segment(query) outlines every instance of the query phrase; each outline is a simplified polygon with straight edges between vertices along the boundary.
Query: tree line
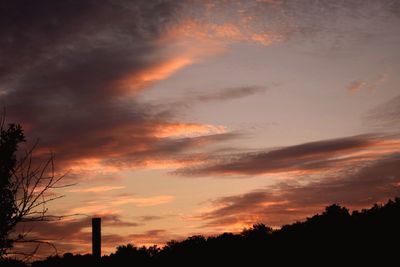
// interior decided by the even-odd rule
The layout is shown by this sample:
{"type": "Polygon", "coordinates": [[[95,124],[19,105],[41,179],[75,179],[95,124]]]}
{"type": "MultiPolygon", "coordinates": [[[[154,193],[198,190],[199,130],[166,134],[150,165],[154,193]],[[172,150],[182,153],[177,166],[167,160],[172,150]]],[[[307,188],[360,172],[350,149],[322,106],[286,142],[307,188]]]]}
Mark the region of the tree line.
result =
{"type": "MultiPolygon", "coordinates": [[[[223,266],[232,265],[255,266],[279,266],[287,264],[319,266],[339,266],[352,264],[378,264],[378,266],[399,266],[400,218],[400,198],[396,198],[382,205],[376,204],[370,208],[350,213],[347,208],[334,204],[325,208],[324,212],[310,217],[303,221],[283,226],[279,229],[273,229],[263,224],[256,224],[238,234],[230,233],[207,237],[199,235],[189,237],[181,241],[170,241],[163,247],[152,246],[148,247],[138,247],[132,244],[118,246],[115,252],[104,256],[99,260],[94,259],[90,254],[83,255],[67,253],[61,256],[51,256],[44,260],[32,262],[32,267],[102,266],[106,267],[143,266],[223,266]]],[[[24,266],[22,262],[13,261],[14,266],[24,266]]],[[[8,262],[9,266],[13,263],[8,262]]]]}

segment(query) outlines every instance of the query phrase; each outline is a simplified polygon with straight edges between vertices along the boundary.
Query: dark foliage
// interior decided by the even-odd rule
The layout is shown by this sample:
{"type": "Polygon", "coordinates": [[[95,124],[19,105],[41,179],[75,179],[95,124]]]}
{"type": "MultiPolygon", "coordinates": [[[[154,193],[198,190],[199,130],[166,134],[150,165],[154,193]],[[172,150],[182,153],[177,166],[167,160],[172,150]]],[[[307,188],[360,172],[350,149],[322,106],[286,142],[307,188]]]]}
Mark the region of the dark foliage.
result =
{"type": "Polygon", "coordinates": [[[18,220],[16,215],[18,208],[14,200],[16,194],[14,188],[14,184],[13,175],[15,171],[17,162],[16,155],[15,155],[19,144],[25,141],[25,137],[23,133],[22,128],[18,125],[10,124],[8,128],[4,128],[1,122],[0,133],[0,258],[5,254],[6,250],[12,247],[12,239],[9,238],[9,234],[15,226],[18,220]]]}
{"type": "Polygon", "coordinates": [[[381,266],[399,266],[398,249],[398,244],[400,240],[400,198],[390,200],[384,205],[375,205],[369,209],[349,213],[348,209],[335,204],[327,207],[323,213],[307,218],[305,221],[283,226],[280,230],[274,230],[262,224],[255,224],[251,229],[245,229],[239,234],[225,233],[214,237],[193,236],[181,241],[170,241],[164,248],[152,247],[136,247],[130,244],[118,247],[115,253],[102,257],[98,263],[89,255],[73,255],[68,253],[61,257],[57,256],[50,257],[43,261],[33,262],[32,267],[102,266],[199,266],[226,266],[230,265],[257,266],[263,265],[280,266],[289,264],[298,266],[305,264],[315,266],[340,266],[352,263],[358,266],[362,264],[381,266]]]}

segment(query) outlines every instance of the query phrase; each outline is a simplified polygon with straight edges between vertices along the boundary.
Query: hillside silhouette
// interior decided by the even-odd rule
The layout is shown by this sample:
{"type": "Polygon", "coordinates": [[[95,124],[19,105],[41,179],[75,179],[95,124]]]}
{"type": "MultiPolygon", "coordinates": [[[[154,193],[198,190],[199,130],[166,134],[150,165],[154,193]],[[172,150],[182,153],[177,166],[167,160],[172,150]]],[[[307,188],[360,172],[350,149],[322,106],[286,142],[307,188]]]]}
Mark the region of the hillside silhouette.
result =
{"type": "MultiPolygon", "coordinates": [[[[68,252],[62,256],[51,256],[44,260],[33,262],[32,267],[102,266],[122,267],[127,266],[212,266],[216,265],[225,266],[230,265],[257,266],[262,265],[269,266],[290,264],[297,266],[301,265],[340,266],[352,263],[358,266],[362,264],[376,264],[380,266],[399,266],[400,218],[400,198],[396,198],[383,205],[375,204],[372,208],[350,212],[347,208],[334,204],[326,207],[324,212],[308,218],[304,221],[286,225],[276,230],[262,224],[255,224],[252,228],[244,229],[240,234],[226,233],[213,237],[192,236],[182,241],[169,241],[163,249],[156,246],[146,247],[137,247],[131,244],[118,246],[114,253],[102,257],[100,261],[96,261],[90,254],[84,255],[74,255],[68,252]]],[[[25,266],[19,262],[15,261],[2,264],[4,266],[25,266]]]]}

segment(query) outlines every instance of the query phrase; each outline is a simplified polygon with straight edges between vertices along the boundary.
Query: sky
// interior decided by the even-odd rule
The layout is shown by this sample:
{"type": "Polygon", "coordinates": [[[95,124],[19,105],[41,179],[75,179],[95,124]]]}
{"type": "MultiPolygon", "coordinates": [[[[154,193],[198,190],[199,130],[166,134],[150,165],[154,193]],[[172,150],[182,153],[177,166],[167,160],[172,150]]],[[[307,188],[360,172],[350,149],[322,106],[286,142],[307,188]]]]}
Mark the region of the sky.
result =
{"type": "MultiPolygon", "coordinates": [[[[55,190],[52,194],[65,196],[48,204],[49,213],[66,216],[62,220],[29,226],[30,235],[53,242],[60,252],[87,253],[91,251],[90,217],[102,216],[103,254],[109,254],[120,244],[161,245],[172,239],[179,240],[192,235],[213,235],[225,232],[237,232],[258,222],[276,228],[322,211],[326,205],[337,203],[352,209],[361,209],[400,195],[400,27],[400,2],[395,0],[215,0],[158,1],[114,0],[93,1],[12,0],[0,2],[0,103],[5,109],[8,122],[21,123],[28,140],[27,147],[40,140],[34,154],[39,162],[54,153],[57,175],[66,174],[61,183],[74,185],[55,190]]],[[[51,247],[42,247],[43,254],[54,252],[51,247]]]]}

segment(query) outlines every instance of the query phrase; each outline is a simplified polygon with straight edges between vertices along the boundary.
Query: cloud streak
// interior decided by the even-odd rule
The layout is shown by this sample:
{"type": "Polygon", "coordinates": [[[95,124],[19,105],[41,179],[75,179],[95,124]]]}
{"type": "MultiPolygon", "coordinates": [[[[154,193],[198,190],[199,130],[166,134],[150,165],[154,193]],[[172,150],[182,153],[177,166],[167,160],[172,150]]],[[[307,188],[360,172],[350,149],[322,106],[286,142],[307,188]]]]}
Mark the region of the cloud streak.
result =
{"type": "MultiPolygon", "coordinates": [[[[317,141],[265,151],[235,154],[222,156],[216,160],[211,160],[207,163],[202,165],[178,169],[175,173],[179,175],[188,176],[229,175],[255,175],[279,173],[286,173],[294,171],[308,173],[319,172],[346,166],[373,159],[374,154],[380,155],[380,149],[387,149],[386,140],[376,135],[360,135],[348,137],[317,141]],[[372,154],[368,151],[375,150],[372,154]]],[[[390,148],[394,150],[399,149],[397,145],[390,148]]]]}
{"type": "Polygon", "coordinates": [[[86,205],[73,208],[67,214],[84,214],[90,216],[98,216],[112,214],[116,211],[120,209],[124,205],[130,205],[133,207],[145,207],[163,205],[168,204],[174,201],[175,197],[171,195],[159,195],[144,197],[140,197],[135,195],[127,194],[123,194],[115,196],[106,196],[102,198],[98,198],[95,200],[86,202],[86,205]]]}
{"type": "Polygon", "coordinates": [[[358,170],[340,174],[330,175],[321,180],[311,181],[295,181],[283,182],[267,189],[262,189],[240,195],[218,198],[211,202],[213,209],[200,215],[198,219],[205,220],[208,227],[223,227],[238,230],[243,227],[259,222],[277,227],[294,221],[303,219],[307,216],[320,211],[327,205],[338,203],[355,209],[360,208],[379,202],[383,202],[389,197],[396,197],[400,192],[400,172],[397,166],[400,164],[400,153],[394,153],[386,156],[358,170]]]}
{"type": "Polygon", "coordinates": [[[210,102],[216,102],[232,100],[246,97],[263,93],[268,89],[264,87],[252,86],[243,86],[241,87],[223,88],[211,93],[206,93],[192,92],[186,95],[184,99],[178,102],[173,103],[173,105],[184,105],[189,106],[195,104],[202,104],[210,102]]]}
{"type": "Polygon", "coordinates": [[[98,186],[96,187],[84,188],[76,189],[72,189],[67,191],[67,192],[78,193],[101,193],[110,191],[115,190],[117,190],[125,188],[124,186],[98,186]]]}

